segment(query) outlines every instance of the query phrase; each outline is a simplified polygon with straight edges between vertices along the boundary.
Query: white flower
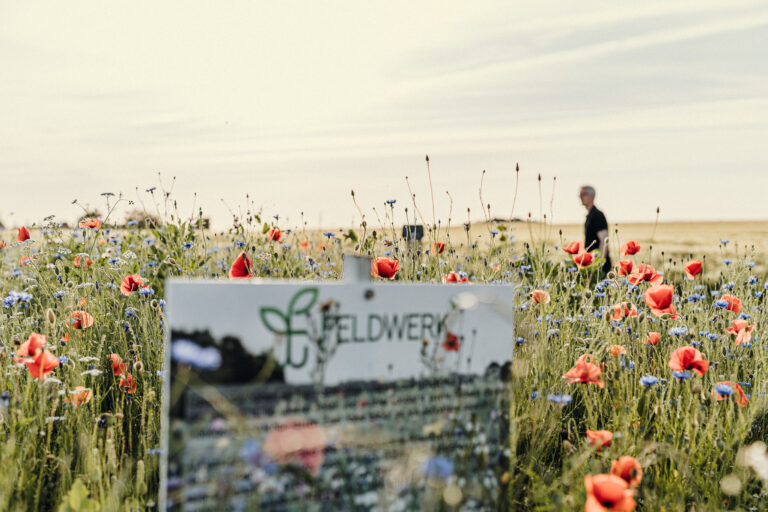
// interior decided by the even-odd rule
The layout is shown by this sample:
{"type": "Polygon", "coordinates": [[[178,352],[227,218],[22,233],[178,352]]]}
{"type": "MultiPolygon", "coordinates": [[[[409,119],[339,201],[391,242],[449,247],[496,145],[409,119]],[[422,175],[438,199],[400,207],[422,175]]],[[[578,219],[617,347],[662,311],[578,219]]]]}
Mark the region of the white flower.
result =
{"type": "Polygon", "coordinates": [[[479,301],[477,296],[472,293],[468,292],[462,292],[455,297],[454,302],[456,306],[461,310],[468,310],[473,308],[477,305],[479,301]]]}
{"type": "Polygon", "coordinates": [[[739,449],[736,459],[736,464],[753,469],[757,476],[764,481],[768,481],[768,453],[766,444],[761,441],[757,441],[748,446],[744,446],[739,449]]]}
{"type": "Polygon", "coordinates": [[[86,375],[97,376],[104,372],[100,371],[102,370],[94,369],[90,369],[92,370],[88,370],[81,373],[81,375],[86,375]]]}

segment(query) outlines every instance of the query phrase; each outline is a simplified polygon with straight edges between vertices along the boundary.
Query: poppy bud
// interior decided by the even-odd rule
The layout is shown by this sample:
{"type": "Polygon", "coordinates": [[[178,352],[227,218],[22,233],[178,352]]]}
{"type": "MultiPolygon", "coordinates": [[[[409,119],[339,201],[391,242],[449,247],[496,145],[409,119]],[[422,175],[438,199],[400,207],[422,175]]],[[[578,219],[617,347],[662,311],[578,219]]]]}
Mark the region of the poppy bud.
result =
{"type": "Polygon", "coordinates": [[[52,309],[48,308],[46,312],[46,318],[49,324],[54,325],[56,321],[56,316],[52,309]]]}

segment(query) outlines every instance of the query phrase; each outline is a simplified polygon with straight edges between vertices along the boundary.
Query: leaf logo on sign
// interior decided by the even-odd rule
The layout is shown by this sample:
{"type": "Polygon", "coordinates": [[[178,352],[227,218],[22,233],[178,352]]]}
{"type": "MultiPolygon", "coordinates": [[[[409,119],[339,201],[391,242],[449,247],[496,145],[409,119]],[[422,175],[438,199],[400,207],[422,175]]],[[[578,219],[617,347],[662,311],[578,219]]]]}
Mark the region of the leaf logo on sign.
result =
{"type": "Polygon", "coordinates": [[[295,329],[292,322],[295,317],[308,315],[317,301],[318,293],[318,288],[306,288],[296,293],[291,299],[286,313],[274,307],[260,307],[260,317],[263,324],[270,332],[286,337],[286,346],[285,365],[295,368],[301,368],[307,363],[309,355],[308,347],[304,346],[300,360],[294,358],[292,347],[292,341],[295,336],[308,336],[308,331],[304,329],[295,329]]]}

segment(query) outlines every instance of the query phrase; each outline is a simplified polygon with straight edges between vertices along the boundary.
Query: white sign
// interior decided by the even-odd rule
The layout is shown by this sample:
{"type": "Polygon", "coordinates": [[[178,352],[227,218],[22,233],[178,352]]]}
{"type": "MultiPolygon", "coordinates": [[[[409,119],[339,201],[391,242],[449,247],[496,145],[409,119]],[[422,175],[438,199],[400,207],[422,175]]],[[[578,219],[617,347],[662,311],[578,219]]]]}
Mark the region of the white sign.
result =
{"type": "MultiPolygon", "coordinates": [[[[278,363],[283,367],[286,382],[292,384],[319,382],[330,384],[353,380],[392,379],[430,376],[447,373],[482,374],[492,363],[501,364],[512,359],[514,340],[512,321],[514,290],[512,286],[430,284],[318,283],[275,281],[260,281],[225,283],[209,281],[186,281],[170,280],[167,287],[169,329],[187,332],[206,331],[216,340],[227,336],[237,338],[246,351],[253,354],[272,352],[278,363]]],[[[194,347],[183,357],[195,358],[194,347]]],[[[201,349],[199,358],[212,357],[201,349]]]]}
{"type": "MultiPolygon", "coordinates": [[[[515,287],[507,285],[278,281],[259,280],[237,281],[170,280],[167,284],[166,367],[170,376],[164,387],[160,505],[163,510],[203,510],[225,508],[236,510],[306,510],[322,503],[332,508],[344,508],[353,500],[360,510],[388,510],[407,488],[413,506],[432,508],[433,502],[422,481],[401,481],[393,471],[416,455],[429,453],[450,460],[462,458],[460,477],[472,482],[499,481],[509,462],[505,454],[508,431],[502,420],[508,412],[502,367],[512,360],[514,343],[513,322],[515,287]],[[469,449],[472,437],[461,433],[467,428],[489,443],[484,451],[469,449]]],[[[505,504],[506,490],[486,488],[485,503],[505,504]]],[[[365,260],[356,273],[358,278],[366,277],[365,260]]]]}

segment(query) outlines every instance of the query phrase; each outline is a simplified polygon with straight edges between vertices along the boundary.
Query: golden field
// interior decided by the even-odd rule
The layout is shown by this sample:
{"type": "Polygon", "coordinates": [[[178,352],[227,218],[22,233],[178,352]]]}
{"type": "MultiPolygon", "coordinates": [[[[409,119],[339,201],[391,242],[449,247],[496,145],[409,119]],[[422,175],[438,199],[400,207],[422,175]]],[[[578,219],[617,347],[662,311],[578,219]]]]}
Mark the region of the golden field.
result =
{"type": "MultiPolygon", "coordinates": [[[[735,259],[739,256],[744,256],[756,262],[755,273],[761,274],[766,272],[766,255],[768,251],[768,221],[719,221],[712,222],[611,223],[609,231],[609,248],[612,260],[616,262],[620,257],[620,245],[629,240],[637,240],[642,246],[641,252],[634,256],[635,260],[653,264],[659,268],[681,259],[705,259],[705,275],[715,277],[722,267],[723,259],[735,259]],[[720,242],[726,240],[730,241],[724,245],[720,242]]],[[[517,244],[532,243],[538,245],[544,242],[554,246],[560,246],[574,240],[584,240],[583,224],[544,224],[536,222],[484,222],[471,224],[469,232],[469,240],[485,245],[491,239],[491,230],[497,230],[503,225],[497,238],[506,233],[512,233],[517,244]]],[[[450,227],[449,236],[454,243],[467,241],[467,234],[464,225],[450,227]]]]}

